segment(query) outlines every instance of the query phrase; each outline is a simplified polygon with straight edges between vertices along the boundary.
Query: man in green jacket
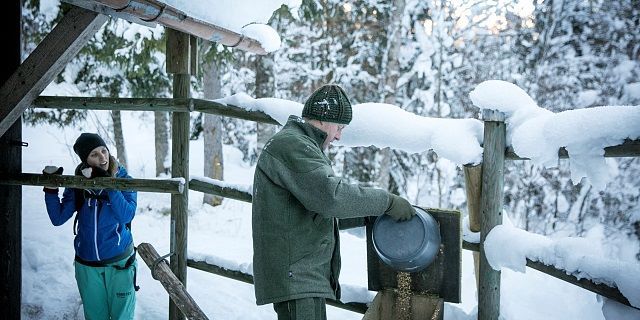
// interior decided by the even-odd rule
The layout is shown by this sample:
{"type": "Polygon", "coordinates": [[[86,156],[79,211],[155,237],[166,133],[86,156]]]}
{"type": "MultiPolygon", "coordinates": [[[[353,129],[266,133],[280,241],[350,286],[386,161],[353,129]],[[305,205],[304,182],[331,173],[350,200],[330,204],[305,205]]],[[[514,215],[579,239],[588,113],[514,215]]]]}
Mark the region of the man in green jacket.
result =
{"type": "Polygon", "coordinates": [[[254,178],[252,220],[254,257],[253,268],[256,299],[258,305],[273,303],[279,319],[326,319],[325,299],[340,299],[340,288],[338,282],[340,263],[338,219],[381,215],[387,213],[397,220],[408,220],[415,212],[407,200],[381,189],[364,187],[348,183],[334,174],[330,161],[324,152],[333,141],[340,139],[342,131],[352,120],[351,104],[344,91],[338,85],[324,85],[314,92],[305,103],[301,117],[290,116],[285,126],[266,143],[258,161],[254,178]]]}

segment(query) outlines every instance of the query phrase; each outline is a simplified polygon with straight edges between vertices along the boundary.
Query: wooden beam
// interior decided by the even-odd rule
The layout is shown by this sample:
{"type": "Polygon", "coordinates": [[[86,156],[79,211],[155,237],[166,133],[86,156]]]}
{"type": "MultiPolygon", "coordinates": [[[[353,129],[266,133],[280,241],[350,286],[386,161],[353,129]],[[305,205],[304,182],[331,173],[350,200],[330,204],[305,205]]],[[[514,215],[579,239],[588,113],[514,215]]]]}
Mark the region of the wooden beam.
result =
{"type": "MultiPolygon", "coordinates": [[[[623,143],[619,145],[613,146],[609,146],[604,148],[604,157],[640,157],[640,139],[633,140],[631,139],[625,139],[623,143]]],[[[530,160],[529,158],[521,157],[517,155],[513,149],[510,145],[506,150],[505,159],[510,160],[530,160]]],[[[562,159],[570,158],[568,151],[564,147],[559,149],[558,153],[558,157],[562,159]]]]}
{"type": "Polygon", "coordinates": [[[414,320],[442,320],[444,317],[444,300],[434,295],[430,295],[415,293],[411,293],[408,299],[408,306],[400,306],[397,302],[400,295],[398,291],[389,289],[379,291],[364,316],[362,320],[384,320],[391,319],[414,320]]]}
{"type": "Polygon", "coordinates": [[[33,107],[44,108],[73,109],[94,110],[114,110],[137,111],[160,111],[183,112],[194,111],[236,118],[244,120],[254,121],[264,123],[280,125],[277,121],[261,111],[250,111],[238,106],[224,104],[213,101],[200,99],[174,98],[125,98],[79,97],[41,96],[33,102],[33,107]]]}
{"type": "Polygon", "coordinates": [[[97,97],[74,97],[52,96],[39,96],[31,106],[41,108],[73,109],[90,110],[105,110],[109,111],[113,110],[130,111],[155,111],[178,112],[188,112],[194,110],[190,99],[156,98],[119,98],[97,97]]]}
{"type": "MultiPolygon", "coordinates": [[[[166,47],[167,67],[167,72],[173,74],[173,98],[186,99],[190,98],[190,36],[185,33],[171,29],[166,29],[167,37],[166,47]]],[[[187,250],[188,228],[188,192],[178,195],[171,195],[171,229],[170,233],[172,254],[170,261],[171,270],[186,287],[187,283],[187,250]]],[[[172,177],[183,177],[189,189],[189,158],[190,114],[182,112],[173,112],[172,117],[172,177]]],[[[170,301],[169,306],[169,320],[175,320],[184,319],[176,305],[170,301]]]]}
{"type": "Polygon", "coordinates": [[[208,318],[187,291],[185,287],[171,271],[165,259],[159,260],[160,256],[150,243],[142,243],[137,246],[137,251],[147,265],[151,270],[152,276],[160,282],[166,290],[171,299],[186,318],[191,319],[203,320],[208,318]]]}
{"type": "MultiPolygon", "coordinates": [[[[253,276],[236,270],[231,270],[212,264],[202,261],[197,261],[192,259],[188,259],[187,264],[189,267],[214,274],[232,279],[250,284],[253,284],[253,276]]],[[[366,303],[352,302],[347,303],[335,300],[327,299],[327,304],[339,308],[363,314],[367,311],[367,307],[366,303]]]]}
{"type": "Polygon", "coordinates": [[[194,99],[194,107],[195,111],[203,112],[247,120],[278,125],[281,124],[266,114],[260,111],[249,111],[243,108],[236,106],[223,104],[213,101],[198,99],[194,99]]]}
{"type": "MultiPolygon", "coordinates": [[[[630,304],[627,298],[615,287],[611,287],[605,284],[600,283],[596,283],[589,279],[581,277],[581,278],[568,274],[566,270],[561,269],[536,261],[526,259],[526,266],[546,274],[595,293],[616,301],[622,304],[638,309],[630,304]]],[[[463,249],[478,252],[479,250],[479,244],[463,241],[463,249]]]]}
{"type": "Polygon", "coordinates": [[[247,192],[227,187],[220,186],[215,184],[195,179],[191,179],[189,183],[189,189],[192,190],[201,192],[220,196],[225,198],[229,198],[237,200],[252,203],[252,194],[247,192]]]}
{"type": "Polygon", "coordinates": [[[75,188],[86,189],[104,189],[127,190],[133,190],[143,192],[182,194],[184,190],[184,185],[181,181],[173,180],[139,179],[117,178],[97,178],[89,179],[80,176],[62,175],[53,175],[25,173],[14,175],[4,175],[0,176],[0,185],[20,185],[75,188]]]}
{"type": "Polygon", "coordinates": [[[19,119],[23,112],[54,78],[93,36],[107,20],[107,16],[74,6],[43,40],[22,64],[0,88],[0,136],[4,135],[10,126],[19,119]]]}
{"type": "MultiPolygon", "coordinates": [[[[481,222],[481,244],[485,242],[486,237],[494,227],[502,223],[502,213],[504,201],[504,163],[506,136],[505,117],[503,113],[493,110],[483,110],[484,126],[484,145],[482,169],[481,222]]],[[[479,282],[478,295],[478,320],[498,320],[500,313],[500,284],[501,272],[493,269],[488,262],[484,248],[480,244],[479,282]]]]}
{"type": "MultiPolygon", "coordinates": [[[[480,232],[480,215],[481,202],[482,170],[482,164],[476,165],[465,165],[463,166],[467,204],[467,208],[469,220],[469,227],[472,232],[480,232]]],[[[479,288],[479,263],[480,259],[479,252],[474,252],[473,254],[474,269],[474,273],[476,281],[476,288],[479,288]]]]}
{"type": "MultiPolygon", "coordinates": [[[[0,244],[0,307],[3,319],[12,320],[21,320],[22,250],[22,190],[21,186],[9,186],[1,185],[0,190],[0,233],[4,237],[0,244]]],[[[3,32],[2,38],[3,46],[3,60],[0,66],[0,83],[4,83],[20,67],[21,57],[21,33],[22,1],[18,0],[3,1],[3,8],[0,14],[0,22],[3,32]]],[[[0,138],[0,174],[14,174],[22,171],[22,122],[19,118],[0,138]]]]}

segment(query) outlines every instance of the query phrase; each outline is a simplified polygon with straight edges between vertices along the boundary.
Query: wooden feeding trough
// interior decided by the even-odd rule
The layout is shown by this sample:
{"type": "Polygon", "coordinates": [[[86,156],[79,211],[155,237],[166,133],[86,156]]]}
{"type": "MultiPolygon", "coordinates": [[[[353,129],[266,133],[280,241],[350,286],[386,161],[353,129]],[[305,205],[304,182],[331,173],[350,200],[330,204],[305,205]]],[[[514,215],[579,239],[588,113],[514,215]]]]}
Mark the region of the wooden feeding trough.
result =
{"type": "Polygon", "coordinates": [[[461,229],[461,215],[459,211],[421,208],[430,214],[438,223],[440,227],[441,242],[439,250],[434,261],[421,271],[410,273],[396,271],[381,260],[376,251],[373,244],[373,219],[366,222],[367,240],[368,289],[378,293],[363,319],[370,320],[397,319],[407,320],[430,319],[443,319],[444,302],[461,303],[461,252],[462,248],[461,229]]]}

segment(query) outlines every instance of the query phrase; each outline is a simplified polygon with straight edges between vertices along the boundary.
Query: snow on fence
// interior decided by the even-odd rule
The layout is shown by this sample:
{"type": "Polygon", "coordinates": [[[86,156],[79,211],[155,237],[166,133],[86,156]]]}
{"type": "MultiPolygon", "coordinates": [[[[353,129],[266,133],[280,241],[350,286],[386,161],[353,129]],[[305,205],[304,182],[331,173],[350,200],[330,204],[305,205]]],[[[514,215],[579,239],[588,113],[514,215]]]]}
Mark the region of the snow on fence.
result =
{"type": "MultiPolygon", "coordinates": [[[[556,114],[538,107],[532,99],[518,87],[501,81],[489,81],[481,84],[470,94],[474,104],[485,110],[484,122],[474,119],[440,119],[417,116],[392,105],[373,103],[354,105],[354,121],[343,133],[342,145],[389,147],[409,152],[435,151],[439,156],[460,164],[481,164],[480,183],[474,184],[476,190],[466,190],[478,202],[475,206],[482,215],[474,214],[472,230],[481,232],[479,246],[479,319],[498,319],[500,273],[486,260],[491,248],[483,245],[494,227],[501,225],[505,158],[528,158],[541,165],[548,165],[564,152],[570,155],[573,181],[577,183],[584,177],[601,190],[611,175],[603,157],[640,156],[640,107],[605,107],[566,111],[556,114]],[[516,154],[508,153],[507,145],[512,145],[516,154]]],[[[179,282],[186,283],[188,207],[188,193],[183,187],[250,202],[251,196],[247,191],[201,179],[189,179],[188,167],[189,145],[189,112],[197,111],[274,124],[284,124],[289,114],[301,114],[302,104],[274,98],[253,99],[245,95],[237,95],[218,101],[190,99],[191,47],[192,40],[188,34],[169,29],[167,33],[167,72],[174,74],[174,99],[138,99],[59,97],[41,97],[35,100],[36,107],[55,107],[82,109],[172,111],[172,181],[134,179],[126,182],[111,178],[97,179],[89,182],[70,176],[54,177],[22,173],[0,177],[0,184],[78,187],[105,187],[143,191],[171,193],[171,246],[173,252],[169,268],[179,282]]],[[[34,103],[34,99],[105,21],[106,16],[74,7],[0,89],[0,94],[8,101],[0,116],[0,136],[5,134],[25,109],[34,103]]],[[[637,289],[624,289],[622,294],[616,287],[606,286],[606,293],[593,288],[604,286],[589,280],[585,285],[585,278],[575,281],[561,275],[565,271],[534,261],[527,255],[527,265],[534,265],[551,275],[581,286],[627,305],[638,307],[637,289]]],[[[247,274],[211,265],[207,266],[193,260],[190,265],[205,268],[230,271],[228,277],[248,280],[247,274]]],[[[170,319],[182,319],[179,308],[172,299],[169,306],[170,319]]],[[[362,304],[355,306],[336,302],[337,306],[351,310],[366,308],[362,304]]],[[[18,236],[8,242],[21,242],[18,236]]],[[[15,261],[16,257],[9,256],[7,261],[15,261]]],[[[351,226],[362,225],[356,221],[351,226]]]]}
{"type": "MultiPolygon", "coordinates": [[[[479,210],[482,206],[480,195],[485,194],[484,207],[494,202],[494,211],[500,209],[502,204],[493,200],[501,198],[499,184],[486,179],[503,179],[502,170],[488,171],[482,179],[483,166],[487,167],[489,144],[499,151],[492,154],[503,156],[491,161],[494,166],[507,160],[521,160],[534,158],[540,161],[541,156],[527,153],[516,154],[513,148],[507,147],[506,142],[513,139],[507,129],[526,122],[521,112],[511,111],[507,117],[498,111],[486,111],[484,117],[485,128],[478,130],[477,119],[437,119],[450,121],[441,123],[404,113],[390,117],[396,110],[385,105],[376,104],[363,106],[377,110],[369,113],[369,122],[355,123],[346,130],[342,143],[349,145],[366,145],[387,146],[415,152],[437,149],[460,163],[462,161],[480,162],[475,147],[466,149],[475,151],[463,154],[455,151],[461,140],[463,145],[474,144],[484,148],[484,161],[481,165],[475,165],[477,178],[476,187],[487,191],[489,187],[482,188],[481,183],[493,186],[494,195],[489,195],[485,192],[475,191],[477,201],[467,201],[470,206],[476,205],[476,209],[468,211],[479,210]],[[413,125],[404,126],[410,131],[386,132],[391,138],[382,142],[367,140],[366,136],[375,141],[377,136],[372,136],[370,128],[384,128],[384,124],[372,119],[394,119],[401,122],[406,120],[405,116],[412,117],[407,122],[413,125]],[[433,131],[441,132],[442,127],[453,124],[454,129],[463,133],[454,135],[452,139],[434,135],[433,131]],[[431,126],[430,131],[421,130],[429,139],[416,139],[415,126],[431,126]],[[495,136],[504,135],[504,143],[496,146],[487,134],[495,136]],[[487,129],[487,125],[496,127],[507,124],[505,128],[487,129]],[[366,137],[359,141],[348,137],[351,136],[366,137]],[[477,132],[483,132],[484,136],[480,137],[477,132]],[[410,133],[414,138],[406,139],[410,133]]],[[[295,102],[272,98],[256,99],[241,94],[215,101],[186,98],[162,99],[62,97],[41,96],[35,100],[34,106],[45,108],[61,108],[106,110],[155,111],[160,110],[181,113],[196,111],[232,117],[264,123],[283,124],[288,115],[301,110],[301,105],[295,102]]],[[[559,267],[527,257],[525,265],[629,306],[635,305],[611,281],[602,283],[600,278],[592,279],[587,276],[573,274],[559,267]]],[[[623,138],[624,132],[612,133],[615,139],[607,138],[605,132],[595,136],[598,146],[590,149],[578,148],[593,153],[600,153],[599,157],[640,156],[640,142],[636,128],[628,128],[632,133],[623,138]],[[618,143],[617,145],[604,145],[603,142],[618,143]]],[[[201,177],[195,177],[187,184],[189,189],[247,202],[251,202],[250,186],[240,186],[201,177]]],[[[188,259],[185,265],[245,282],[252,282],[252,276],[245,272],[219,266],[194,259],[188,259]]],[[[480,318],[492,317],[482,313],[491,310],[499,312],[496,306],[499,296],[491,298],[491,294],[479,294],[482,300],[488,300],[495,307],[479,306],[480,318]]],[[[366,304],[333,302],[329,303],[352,311],[365,312],[366,304]]],[[[575,147],[555,147],[554,155],[561,158],[574,157],[575,147]]],[[[487,260],[479,277],[484,280],[492,278],[486,276],[496,272],[487,260]]],[[[471,93],[482,107],[492,105],[482,92],[471,93]]],[[[480,252],[481,244],[464,241],[462,248],[480,252]]],[[[29,183],[33,185],[44,185],[45,177],[33,174],[29,183]]],[[[363,219],[354,219],[343,224],[352,227],[364,226],[363,219]]],[[[636,109],[623,109],[626,119],[638,116],[636,109]]],[[[498,274],[484,286],[488,288],[495,288],[498,274]]],[[[473,165],[466,165],[465,176],[471,175],[473,165]]],[[[528,109],[530,113],[544,113],[550,119],[552,115],[533,109],[528,109]]],[[[149,186],[139,185],[140,191],[152,191],[149,186]]],[[[473,197],[474,192],[467,187],[467,197],[473,197]]],[[[482,84],[477,90],[484,88],[488,93],[493,91],[482,84]]],[[[512,97],[510,101],[514,103],[513,99],[527,100],[522,94],[517,99],[512,97]]],[[[67,182],[56,182],[56,185],[65,186],[67,182]]],[[[354,106],[355,114],[362,106],[354,106]]],[[[506,104],[494,104],[505,109],[506,104]]],[[[590,140],[582,140],[581,144],[588,144],[590,140]]],[[[596,118],[600,119],[604,116],[599,112],[596,118]]],[[[499,220],[492,225],[501,225],[499,220]]],[[[27,182],[14,180],[13,183],[27,182]]],[[[472,182],[467,178],[467,186],[472,182]]],[[[484,232],[489,235],[490,228],[484,232]]],[[[156,184],[161,180],[152,180],[156,184]]],[[[520,152],[526,148],[519,147],[520,152]]],[[[548,151],[544,157],[549,158],[548,151]]],[[[499,293],[497,289],[490,292],[499,293]]]]}

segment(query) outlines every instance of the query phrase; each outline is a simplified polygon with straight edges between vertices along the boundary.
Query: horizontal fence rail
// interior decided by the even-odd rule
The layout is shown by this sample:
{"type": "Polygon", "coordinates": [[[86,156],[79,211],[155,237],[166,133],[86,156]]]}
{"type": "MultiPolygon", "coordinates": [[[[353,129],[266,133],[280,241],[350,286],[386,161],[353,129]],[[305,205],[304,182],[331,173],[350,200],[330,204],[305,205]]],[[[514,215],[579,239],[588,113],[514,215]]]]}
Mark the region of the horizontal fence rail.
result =
{"type": "Polygon", "coordinates": [[[207,182],[196,179],[191,179],[189,182],[189,189],[196,191],[215,195],[223,197],[251,203],[252,201],[252,197],[251,193],[235,189],[228,187],[222,186],[207,182]]]}
{"type": "Polygon", "coordinates": [[[40,96],[33,103],[33,107],[43,108],[66,109],[93,110],[148,111],[190,112],[195,111],[224,116],[233,117],[246,120],[278,125],[279,123],[268,115],[260,111],[250,111],[238,106],[224,104],[208,100],[188,98],[117,98],[95,97],[74,97],[52,96],[40,96]]]}
{"type": "MultiPolygon", "coordinates": [[[[196,111],[263,123],[280,125],[277,121],[265,113],[258,111],[250,111],[240,107],[208,100],[188,98],[117,98],[95,97],[40,96],[33,103],[33,107],[45,108],[100,110],[148,111],[192,112],[196,111]]],[[[640,139],[626,139],[621,145],[604,147],[604,157],[640,157],[640,139]]],[[[505,160],[528,160],[528,158],[517,155],[511,146],[505,150],[505,160]]],[[[564,148],[560,148],[558,154],[559,158],[569,158],[569,152],[564,148]]]]}
{"type": "MultiPolygon", "coordinates": [[[[549,275],[616,301],[626,305],[632,307],[627,298],[616,288],[608,286],[604,284],[599,284],[587,279],[579,279],[574,276],[567,274],[564,270],[543,264],[543,263],[527,259],[527,266],[549,275]]],[[[204,192],[227,198],[232,198],[240,201],[251,202],[251,194],[244,191],[232,189],[228,187],[224,187],[198,180],[192,179],[189,184],[189,188],[195,191],[204,192]]],[[[248,280],[251,276],[236,271],[232,271],[212,265],[205,266],[206,262],[199,262],[188,260],[189,266],[221,275],[237,280],[249,283],[248,280]],[[210,269],[204,270],[205,267],[210,269]]],[[[345,219],[349,227],[358,227],[364,225],[364,219],[360,218],[345,219]]],[[[463,249],[479,252],[479,244],[465,241],[462,244],[463,249]]],[[[343,225],[343,220],[339,223],[343,225]]]]}
{"type": "MultiPolygon", "coordinates": [[[[527,259],[526,266],[546,274],[595,293],[631,307],[638,309],[630,304],[627,298],[620,292],[618,288],[612,287],[605,284],[597,283],[585,278],[578,278],[569,274],[564,270],[553,267],[540,262],[527,259]]],[[[462,242],[463,249],[479,252],[479,244],[465,241],[462,242]]]]}
{"type": "MultiPolygon", "coordinates": [[[[640,139],[633,140],[631,139],[626,139],[623,143],[619,145],[606,147],[604,149],[604,157],[640,157],[640,139]]],[[[529,158],[521,157],[516,154],[512,147],[508,146],[506,151],[505,158],[507,160],[529,160],[529,158]]],[[[558,150],[558,157],[564,159],[570,158],[569,152],[563,147],[558,150]]]]}
{"type": "MultiPolygon", "coordinates": [[[[187,266],[196,269],[229,278],[246,283],[253,284],[253,277],[249,274],[244,273],[239,271],[231,270],[212,264],[202,261],[198,261],[191,259],[187,259],[187,266]]],[[[363,314],[367,311],[367,303],[352,302],[346,303],[339,301],[328,299],[326,304],[339,308],[363,314]]]]}
{"type": "Polygon", "coordinates": [[[22,173],[17,175],[0,176],[0,184],[9,185],[23,185],[53,187],[65,187],[85,189],[104,189],[127,190],[133,190],[143,192],[167,193],[174,194],[181,194],[184,190],[184,183],[178,180],[135,179],[123,178],[112,178],[102,177],[90,179],[78,176],[47,174],[22,173]]]}

